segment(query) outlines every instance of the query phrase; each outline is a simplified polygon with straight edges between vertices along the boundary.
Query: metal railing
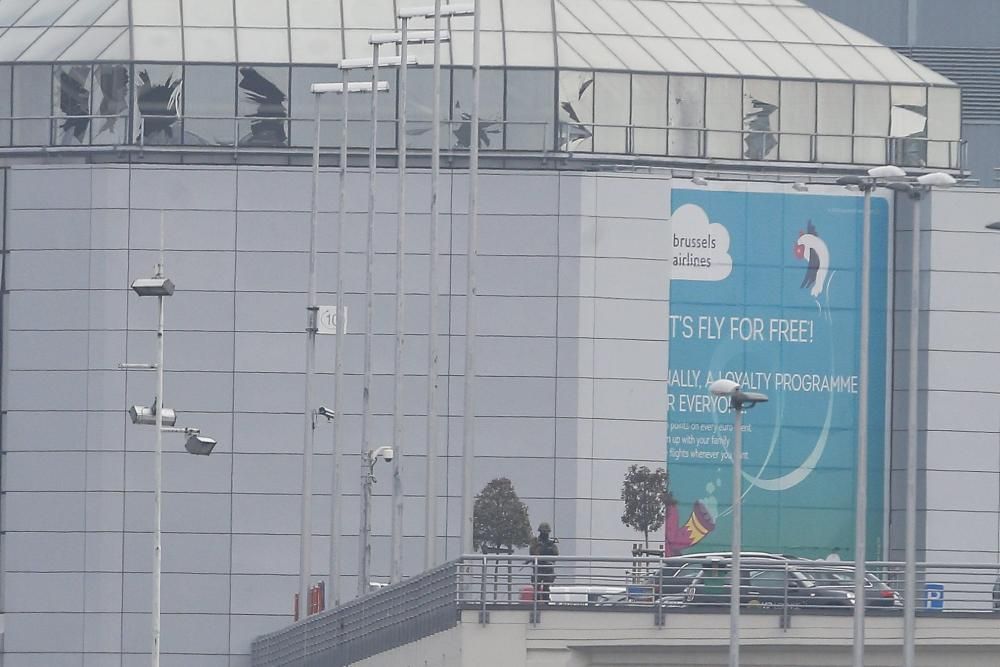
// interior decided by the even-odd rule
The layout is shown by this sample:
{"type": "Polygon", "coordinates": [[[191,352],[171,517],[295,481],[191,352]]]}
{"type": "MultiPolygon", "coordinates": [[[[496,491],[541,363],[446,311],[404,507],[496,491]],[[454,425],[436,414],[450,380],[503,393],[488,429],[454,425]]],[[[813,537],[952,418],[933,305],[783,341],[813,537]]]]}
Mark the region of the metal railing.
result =
{"type": "MultiPolygon", "coordinates": [[[[693,126],[591,123],[539,120],[481,120],[480,149],[487,152],[593,154],[661,158],[665,157],[844,164],[897,164],[904,166],[964,170],[968,163],[966,140],[942,140],[919,137],[711,128],[693,126]]],[[[312,118],[293,116],[217,116],[194,114],[142,114],[133,120],[124,115],[36,116],[0,117],[0,153],[9,142],[11,148],[83,148],[90,146],[170,147],[235,151],[304,152],[312,146],[312,118]],[[86,120],[82,141],[69,129],[86,120]],[[106,123],[119,121],[121,125],[109,131],[106,123]],[[152,122],[163,126],[146,132],[152,122]]],[[[471,124],[468,119],[442,120],[443,149],[461,153],[469,150],[471,124]]],[[[430,120],[408,119],[408,146],[414,151],[429,150],[430,120]]],[[[394,151],[399,144],[395,118],[380,119],[380,148],[394,151]]],[[[339,148],[339,118],[324,118],[324,126],[331,127],[331,141],[323,141],[324,148],[339,148]]],[[[351,118],[352,127],[367,127],[368,118],[351,118]]],[[[367,147],[367,134],[351,144],[354,149],[367,147]]]]}

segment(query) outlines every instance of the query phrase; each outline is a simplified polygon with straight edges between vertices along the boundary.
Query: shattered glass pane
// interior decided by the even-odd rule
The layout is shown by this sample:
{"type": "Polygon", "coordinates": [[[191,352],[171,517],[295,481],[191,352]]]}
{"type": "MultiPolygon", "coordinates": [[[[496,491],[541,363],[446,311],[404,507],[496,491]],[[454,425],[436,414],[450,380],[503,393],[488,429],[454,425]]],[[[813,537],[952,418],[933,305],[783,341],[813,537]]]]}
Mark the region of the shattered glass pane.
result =
{"type": "Polygon", "coordinates": [[[181,127],[180,120],[182,89],[182,74],[180,66],[148,64],[135,64],[134,93],[136,104],[134,131],[136,143],[155,144],[179,144],[181,140],[181,127]]]}
{"type": "Polygon", "coordinates": [[[561,70],[559,74],[559,151],[593,151],[593,119],[594,73],[561,70]]]}
{"type": "Polygon", "coordinates": [[[53,96],[53,114],[56,118],[53,123],[54,144],[62,146],[85,145],[89,143],[90,127],[90,103],[91,69],[90,65],[55,66],[53,80],[54,87],[53,96]]]}
{"type": "Polygon", "coordinates": [[[243,66],[239,68],[239,115],[252,120],[240,122],[240,131],[239,144],[246,146],[283,146],[288,144],[287,125],[287,96],[289,72],[288,68],[243,66]]]}
{"type": "MultiPolygon", "coordinates": [[[[503,148],[503,114],[504,72],[500,69],[480,69],[479,117],[479,148],[484,150],[503,148]]],[[[453,73],[453,98],[451,135],[452,147],[462,150],[469,150],[471,143],[472,71],[467,69],[455,69],[453,73]]]]}
{"type": "Polygon", "coordinates": [[[743,101],[744,145],[744,158],[751,160],[777,159],[779,139],[779,91],[778,82],[774,80],[748,79],[744,81],[743,101]]]}
{"type": "Polygon", "coordinates": [[[129,68],[125,64],[107,64],[96,65],[93,76],[93,108],[92,144],[126,144],[127,128],[127,115],[129,104],[129,68]]]}
{"type": "Polygon", "coordinates": [[[893,163],[902,166],[926,166],[928,145],[927,100],[926,88],[915,86],[893,86],[891,90],[890,135],[893,139],[893,163]]]}

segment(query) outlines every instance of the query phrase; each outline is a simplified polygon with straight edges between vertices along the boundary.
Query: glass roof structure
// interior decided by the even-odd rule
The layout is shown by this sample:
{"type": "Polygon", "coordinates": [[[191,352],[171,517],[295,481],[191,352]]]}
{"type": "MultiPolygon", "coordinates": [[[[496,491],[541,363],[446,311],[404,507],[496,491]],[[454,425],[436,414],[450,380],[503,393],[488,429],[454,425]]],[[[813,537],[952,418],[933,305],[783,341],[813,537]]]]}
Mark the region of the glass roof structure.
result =
{"type": "MultiPolygon", "coordinates": [[[[623,71],[954,86],[948,79],[794,0],[482,0],[482,64],[486,67],[568,68],[623,71]]],[[[10,63],[131,61],[205,63],[332,64],[344,58],[368,55],[368,34],[397,27],[396,11],[403,7],[428,4],[423,0],[134,0],[0,0],[0,62],[10,63]]],[[[471,18],[451,19],[452,42],[446,46],[442,61],[457,66],[472,65],[471,18]]],[[[414,47],[417,58],[429,63],[430,47],[414,47]]]]}

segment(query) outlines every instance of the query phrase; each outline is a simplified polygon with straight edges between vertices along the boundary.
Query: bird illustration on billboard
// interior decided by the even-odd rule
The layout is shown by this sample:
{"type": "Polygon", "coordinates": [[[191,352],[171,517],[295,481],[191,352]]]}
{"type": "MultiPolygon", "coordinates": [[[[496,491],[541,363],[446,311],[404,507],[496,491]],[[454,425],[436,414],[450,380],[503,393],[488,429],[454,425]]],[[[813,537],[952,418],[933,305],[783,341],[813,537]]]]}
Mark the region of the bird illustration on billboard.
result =
{"type": "Polygon", "coordinates": [[[794,246],[794,254],[797,259],[807,261],[808,265],[805,276],[800,286],[802,288],[810,288],[811,295],[815,298],[819,298],[826,284],[830,259],[829,251],[825,242],[820,238],[814,225],[809,220],[806,232],[801,232],[794,246]]]}

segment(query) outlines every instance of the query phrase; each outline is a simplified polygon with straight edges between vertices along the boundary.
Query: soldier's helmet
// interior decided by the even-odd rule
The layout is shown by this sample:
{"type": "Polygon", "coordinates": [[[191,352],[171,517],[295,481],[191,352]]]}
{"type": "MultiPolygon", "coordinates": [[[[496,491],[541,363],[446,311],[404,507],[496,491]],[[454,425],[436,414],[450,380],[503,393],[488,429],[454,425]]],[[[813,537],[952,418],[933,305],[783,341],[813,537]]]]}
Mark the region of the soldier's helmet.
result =
{"type": "Polygon", "coordinates": [[[550,524],[546,522],[541,522],[538,527],[538,533],[550,533],[551,529],[550,524]]]}

